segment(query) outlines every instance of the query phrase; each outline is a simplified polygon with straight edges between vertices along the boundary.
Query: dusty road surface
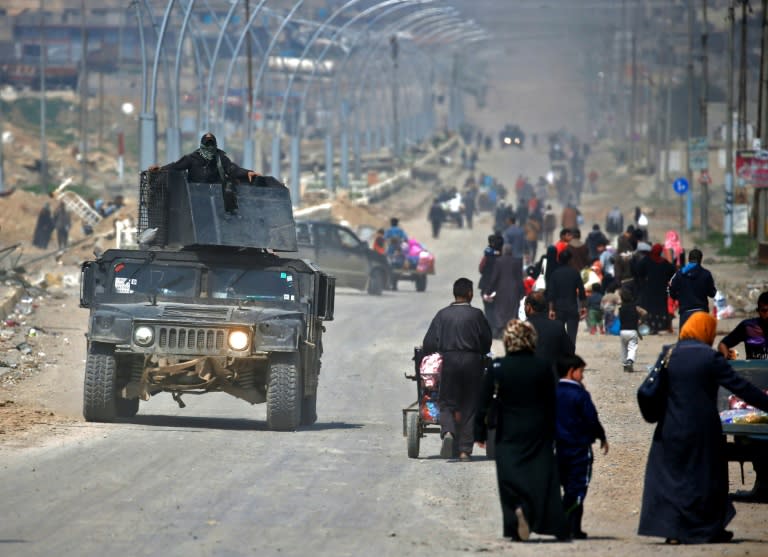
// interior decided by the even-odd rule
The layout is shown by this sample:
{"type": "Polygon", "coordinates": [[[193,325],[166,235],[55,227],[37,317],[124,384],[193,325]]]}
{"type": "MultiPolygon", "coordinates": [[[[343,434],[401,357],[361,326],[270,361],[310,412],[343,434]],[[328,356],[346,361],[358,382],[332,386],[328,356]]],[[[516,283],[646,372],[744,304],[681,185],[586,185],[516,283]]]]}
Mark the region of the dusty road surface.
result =
{"type": "MultiPolygon", "coordinates": [[[[531,556],[588,555],[592,557],[641,556],[768,555],[768,505],[737,504],[734,544],[671,547],[636,535],[644,468],[652,427],[641,421],[634,396],[643,374],[621,372],[618,338],[580,334],[577,349],[588,363],[586,378],[611,443],[610,454],[597,456],[584,521],[589,540],[562,544],[535,535],[529,543],[513,544],[501,538],[501,522],[493,464],[478,448],[470,464],[438,459],[438,436],[424,437],[419,459],[407,458],[400,410],[415,400],[415,385],[403,376],[412,370],[412,348],[420,342],[434,313],[451,301],[451,283],[461,275],[477,280],[477,266],[491,225],[490,214],[481,215],[472,231],[447,226],[437,241],[428,237],[425,207],[403,218],[406,231],[425,242],[437,255],[437,274],[422,294],[406,284],[377,298],[341,288],[336,297],[336,320],[328,325],[318,401],[318,423],[294,433],[267,432],[264,409],[224,395],[185,398],[188,407],[181,409],[165,394],[143,403],[136,418],[111,424],[87,424],[79,416],[83,376],[85,311],[77,308],[77,291],[70,287],[62,299],[44,299],[33,320],[48,333],[39,337],[35,348],[46,354],[46,364],[24,378],[3,384],[0,396],[0,498],[0,555],[17,556],[262,556],[420,556],[482,554],[531,556]]],[[[535,177],[546,171],[544,152],[496,150],[481,154],[481,168],[511,184],[519,172],[535,177]]],[[[671,336],[648,337],[640,345],[637,368],[645,368],[671,336]]],[[[590,220],[612,202],[607,184],[599,197],[586,197],[583,210],[590,220]]],[[[515,120],[508,108],[495,106],[477,116],[487,126],[515,120]]],[[[380,224],[409,201],[401,199],[382,207],[380,224]]],[[[732,489],[741,488],[737,466],[731,466],[732,489]]]]}
{"type": "MultiPolygon", "coordinates": [[[[489,213],[481,216],[473,230],[446,227],[438,240],[429,239],[423,213],[405,221],[405,228],[436,252],[438,272],[424,293],[416,293],[408,283],[378,298],[342,288],[337,295],[337,319],[328,325],[316,425],[294,433],[267,432],[263,405],[254,407],[225,395],[186,398],[187,408],[180,410],[167,394],[142,404],[137,418],[112,424],[87,424],[78,419],[84,354],[85,310],[78,310],[74,288],[65,298],[44,301],[33,319],[50,334],[44,336],[49,363],[34,375],[4,389],[2,399],[15,401],[10,406],[29,408],[32,425],[25,431],[7,431],[0,439],[0,500],[3,506],[0,553],[13,556],[156,555],[419,555],[481,553],[528,555],[768,555],[767,506],[738,504],[735,544],[673,548],[635,535],[646,453],[652,429],[639,418],[633,394],[643,374],[622,373],[618,360],[618,338],[579,334],[578,351],[588,362],[586,377],[612,445],[608,456],[598,455],[584,521],[590,540],[562,544],[534,536],[532,543],[512,545],[502,539],[493,465],[478,448],[473,463],[439,460],[437,435],[424,437],[419,459],[407,459],[400,409],[415,400],[415,385],[402,376],[411,369],[412,346],[419,344],[434,312],[449,302],[452,280],[462,275],[477,279],[476,268],[491,221],[489,213]]],[[[487,169],[502,171],[508,164],[534,174],[544,156],[526,152],[493,151],[483,159],[487,169]]],[[[671,338],[657,335],[641,342],[638,368],[651,363],[661,344],[671,338]]],[[[739,488],[736,466],[732,468],[733,489],[739,488]]]]}

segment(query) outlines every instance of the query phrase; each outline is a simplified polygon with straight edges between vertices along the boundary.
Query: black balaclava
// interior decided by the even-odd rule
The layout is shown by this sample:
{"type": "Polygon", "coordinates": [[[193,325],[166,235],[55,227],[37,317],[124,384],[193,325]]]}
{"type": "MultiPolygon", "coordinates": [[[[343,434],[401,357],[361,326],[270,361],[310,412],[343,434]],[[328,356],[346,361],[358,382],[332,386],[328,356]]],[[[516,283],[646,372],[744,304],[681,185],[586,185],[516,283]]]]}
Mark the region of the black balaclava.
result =
{"type": "Polygon", "coordinates": [[[211,133],[205,133],[201,138],[200,143],[199,152],[204,159],[208,160],[212,160],[216,156],[217,150],[217,144],[215,136],[211,133]]]}

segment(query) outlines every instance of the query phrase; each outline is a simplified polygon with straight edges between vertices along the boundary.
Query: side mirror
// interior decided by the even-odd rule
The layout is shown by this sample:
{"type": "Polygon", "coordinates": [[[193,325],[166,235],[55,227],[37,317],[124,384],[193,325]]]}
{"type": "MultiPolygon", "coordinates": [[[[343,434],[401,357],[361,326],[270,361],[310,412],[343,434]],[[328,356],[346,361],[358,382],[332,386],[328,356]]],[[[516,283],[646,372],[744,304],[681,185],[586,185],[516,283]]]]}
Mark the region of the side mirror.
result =
{"type": "Polygon", "coordinates": [[[81,264],[80,285],[80,299],[79,304],[81,308],[89,308],[93,294],[94,288],[94,271],[92,266],[94,262],[90,261],[87,261],[81,264]]]}
{"type": "Polygon", "coordinates": [[[324,321],[332,321],[334,317],[335,293],[335,277],[320,273],[317,288],[317,297],[318,317],[324,321]]]}

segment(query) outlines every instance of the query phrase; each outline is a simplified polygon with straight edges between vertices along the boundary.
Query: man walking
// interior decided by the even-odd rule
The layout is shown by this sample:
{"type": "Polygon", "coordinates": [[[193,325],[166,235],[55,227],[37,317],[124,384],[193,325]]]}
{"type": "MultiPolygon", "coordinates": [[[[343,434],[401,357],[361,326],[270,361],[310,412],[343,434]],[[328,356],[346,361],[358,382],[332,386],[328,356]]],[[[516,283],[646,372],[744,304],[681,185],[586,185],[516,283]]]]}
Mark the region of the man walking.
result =
{"type": "MultiPolygon", "coordinates": [[[[509,276],[510,279],[520,284],[520,288],[516,294],[518,302],[522,297],[523,293],[522,289],[523,269],[523,262],[526,249],[525,232],[523,228],[517,224],[517,217],[511,212],[506,219],[507,228],[503,231],[504,244],[510,247],[508,252],[513,261],[509,276]]],[[[502,329],[507,323],[501,323],[502,329]]]]}
{"type": "Polygon", "coordinates": [[[534,291],[525,298],[524,308],[527,319],[534,327],[537,333],[537,339],[535,355],[551,362],[554,377],[556,373],[555,366],[557,361],[567,356],[572,356],[575,352],[575,348],[561,321],[549,319],[547,312],[547,303],[544,291],[534,291]]]}
{"type": "Polygon", "coordinates": [[[669,294],[671,298],[679,302],[679,330],[681,330],[688,317],[695,312],[700,311],[709,312],[708,298],[714,298],[716,291],[715,283],[710,271],[701,266],[703,255],[702,251],[695,248],[690,251],[687,264],[671,278],[669,289],[669,294]]]}
{"type": "Polygon", "coordinates": [[[561,253],[559,259],[560,264],[548,280],[546,292],[549,306],[549,318],[561,321],[565,326],[567,333],[575,347],[579,321],[587,315],[585,305],[586,297],[584,285],[579,272],[570,265],[571,255],[570,251],[566,250],[561,253]]]}
{"type": "Polygon", "coordinates": [[[474,440],[473,426],[483,374],[483,360],[490,350],[492,341],[491,329],[482,311],[471,306],[473,295],[473,282],[466,278],[458,278],[453,285],[454,302],[438,312],[432,321],[422,343],[424,354],[439,352],[443,357],[439,397],[440,418],[442,445],[441,458],[452,458],[454,451],[454,440],[457,445],[460,461],[470,461],[474,440]]]}

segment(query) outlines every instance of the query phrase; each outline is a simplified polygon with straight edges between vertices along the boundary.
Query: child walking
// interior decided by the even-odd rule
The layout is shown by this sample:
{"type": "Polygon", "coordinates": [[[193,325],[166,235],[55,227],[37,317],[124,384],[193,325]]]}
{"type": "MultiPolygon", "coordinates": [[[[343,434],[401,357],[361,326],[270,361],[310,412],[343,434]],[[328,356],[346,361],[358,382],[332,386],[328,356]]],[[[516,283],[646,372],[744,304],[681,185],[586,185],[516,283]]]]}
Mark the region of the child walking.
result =
{"type": "Polygon", "coordinates": [[[598,283],[594,283],[591,288],[591,293],[587,299],[587,322],[590,334],[595,335],[599,329],[600,334],[605,334],[603,311],[601,304],[603,297],[602,286],[598,283]]]}
{"type": "Polygon", "coordinates": [[[556,449],[560,482],[563,489],[563,504],[568,520],[572,539],[587,539],[587,533],[582,530],[582,522],[584,503],[592,473],[593,455],[591,445],[598,439],[604,455],[608,453],[609,447],[605,433],[590,395],[583,385],[583,375],[586,364],[582,358],[577,355],[569,355],[556,362],[559,379],[556,392],[556,449]]]}
{"type": "Polygon", "coordinates": [[[640,319],[648,312],[636,304],[633,292],[627,288],[622,288],[620,292],[621,304],[618,311],[620,323],[621,356],[625,372],[633,372],[633,366],[636,356],[638,341],[641,338],[638,331],[640,319]]]}

